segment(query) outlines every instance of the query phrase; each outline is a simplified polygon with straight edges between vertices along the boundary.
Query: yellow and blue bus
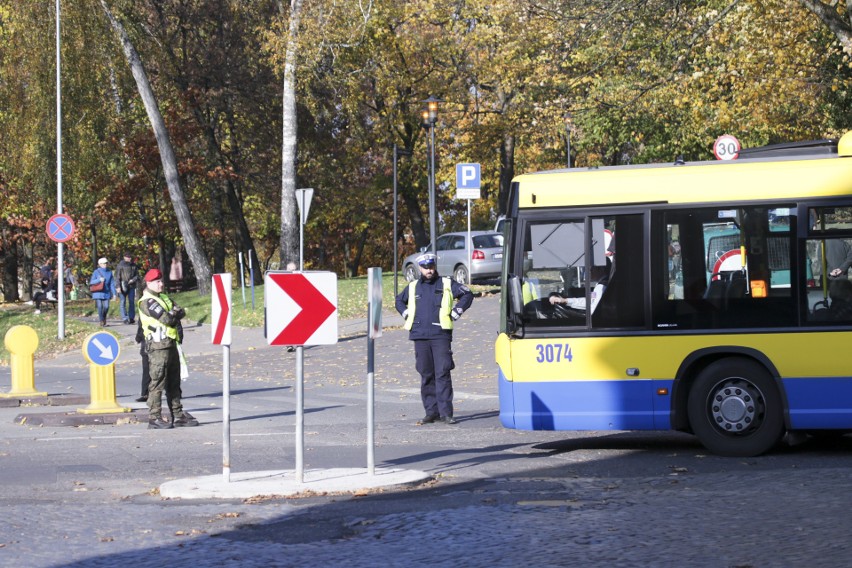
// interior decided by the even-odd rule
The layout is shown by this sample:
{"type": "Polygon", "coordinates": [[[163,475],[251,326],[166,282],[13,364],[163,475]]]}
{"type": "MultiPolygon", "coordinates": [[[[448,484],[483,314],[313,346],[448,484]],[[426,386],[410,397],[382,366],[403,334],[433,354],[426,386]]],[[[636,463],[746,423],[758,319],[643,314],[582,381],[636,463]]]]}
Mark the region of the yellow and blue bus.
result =
{"type": "Polygon", "coordinates": [[[694,433],[705,447],[719,455],[754,456],[772,449],[786,432],[852,431],[852,158],[852,131],[840,139],[744,152],[738,160],[558,170],[521,175],[513,181],[506,223],[500,330],[495,349],[499,375],[500,417],[505,427],[532,430],[675,430],[694,433]]]}

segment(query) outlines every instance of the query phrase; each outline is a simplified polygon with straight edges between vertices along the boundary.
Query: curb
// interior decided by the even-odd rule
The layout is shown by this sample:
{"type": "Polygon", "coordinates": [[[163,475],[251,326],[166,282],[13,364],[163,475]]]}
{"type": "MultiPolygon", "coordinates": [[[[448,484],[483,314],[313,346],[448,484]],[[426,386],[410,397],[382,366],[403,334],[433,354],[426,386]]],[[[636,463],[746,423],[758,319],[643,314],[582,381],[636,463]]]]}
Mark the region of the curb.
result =
{"type": "Polygon", "coordinates": [[[260,497],[287,496],[306,494],[313,495],[331,493],[358,493],[373,490],[419,484],[432,479],[432,475],[422,471],[397,469],[376,468],[371,476],[366,468],[308,470],[304,471],[302,483],[297,482],[295,470],[277,470],[250,472],[231,473],[229,481],[225,481],[223,474],[174,480],[162,484],[159,489],[161,497],[169,499],[173,498],[186,499],[247,499],[260,497]]]}
{"type": "Polygon", "coordinates": [[[135,409],[130,412],[94,414],[85,414],[74,412],[34,413],[30,414],[26,413],[17,415],[12,422],[17,424],[29,426],[46,426],[50,427],[61,426],[68,426],[75,427],[89,425],[104,425],[143,424],[148,422],[148,409],[141,410],[135,409]]]}

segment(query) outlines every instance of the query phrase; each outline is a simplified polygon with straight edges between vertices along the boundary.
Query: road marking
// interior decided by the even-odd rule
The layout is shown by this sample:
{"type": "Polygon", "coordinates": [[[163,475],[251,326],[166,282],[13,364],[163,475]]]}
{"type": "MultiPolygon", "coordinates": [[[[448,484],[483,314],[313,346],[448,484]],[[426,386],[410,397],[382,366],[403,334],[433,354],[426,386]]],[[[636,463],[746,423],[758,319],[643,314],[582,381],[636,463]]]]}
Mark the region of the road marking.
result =
{"type": "Polygon", "coordinates": [[[83,436],[69,437],[47,438],[37,438],[36,441],[46,442],[47,441],[56,441],[79,440],[108,439],[130,439],[141,438],[141,435],[121,435],[117,436],[83,436]]]}
{"type": "MultiPolygon", "coordinates": [[[[484,395],[468,393],[456,390],[454,393],[454,400],[466,399],[471,400],[495,400],[500,397],[497,395],[484,395]]],[[[383,392],[400,393],[420,396],[420,388],[402,388],[400,389],[382,389],[383,392]]]]}
{"type": "Polygon", "coordinates": [[[294,435],[294,432],[271,432],[267,433],[258,433],[236,434],[232,434],[232,437],[245,437],[268,436],[292,435],[294,435]]]}

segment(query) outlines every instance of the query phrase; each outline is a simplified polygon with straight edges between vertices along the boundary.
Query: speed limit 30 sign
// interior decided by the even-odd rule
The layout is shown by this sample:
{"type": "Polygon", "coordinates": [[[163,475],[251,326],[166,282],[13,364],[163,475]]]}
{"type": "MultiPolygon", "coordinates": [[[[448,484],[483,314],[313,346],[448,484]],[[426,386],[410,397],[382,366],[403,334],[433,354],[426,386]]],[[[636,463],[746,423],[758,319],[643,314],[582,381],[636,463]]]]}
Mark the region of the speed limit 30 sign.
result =
{"type": "Polygon", "coordinates": [[[733,160],[738,158],[739,152],[741,149],[741,145],[738,139],[732,135],[724,134],[726,135],[719,136],[714,143],[713,149],[715,157],[719,160],[733,160]]]}

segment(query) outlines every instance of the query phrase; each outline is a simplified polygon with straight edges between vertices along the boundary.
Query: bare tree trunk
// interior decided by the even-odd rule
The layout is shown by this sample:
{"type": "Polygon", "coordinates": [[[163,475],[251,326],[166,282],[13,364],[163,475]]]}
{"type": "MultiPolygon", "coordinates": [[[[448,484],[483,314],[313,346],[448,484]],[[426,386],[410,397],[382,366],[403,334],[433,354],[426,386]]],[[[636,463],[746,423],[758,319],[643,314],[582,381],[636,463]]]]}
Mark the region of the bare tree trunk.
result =
{"type": "Polygon", "coordinates": [[[197,279],[199,293],[204,294],[209,293],[211,282],[211,269],[200,239],[193,222],[180,181],[176,159],[172,145],[155,97],[140,57],[121,23],[114,16],[104,0],[100,0],[103,10],[120,39],[126,58],[129,64],[157,140],[166,181],[180,231],[197,279]]]}
{"type": "Polygon", "coordinates": [[[421,208],[421,204],[417,197],[412,195],[407,191],[401,193],[401,197],[407,211],[410,222],[415,244],[418,249],[430,243],[430,235],[427,233],[425,221],[421,208]]]}
{"type": "Polygon", "coordinates": [[[2,264],[3,268],[2,281],[2,285],[4,296],[4,301],[9,302],[14,302],[19,300],[18,286],[18,261],[16,240],[12,230],[9,226],[4,223],[0,229],[0,255],[2,255],[2,264]]]}
{"type": "Polygon", "coordinates": [[[281,215],[280,236],[280,258],[282,267],[291,261],[295,262],[299,261],[299,225],[298,210],[295,195],[297,175],[297,123],[296,100],[296,64],[298,49],[297,41],[303,0],[291,0],[288,34],[285,57],[282,101],[283,105],[282,173],[281,215]]]}

